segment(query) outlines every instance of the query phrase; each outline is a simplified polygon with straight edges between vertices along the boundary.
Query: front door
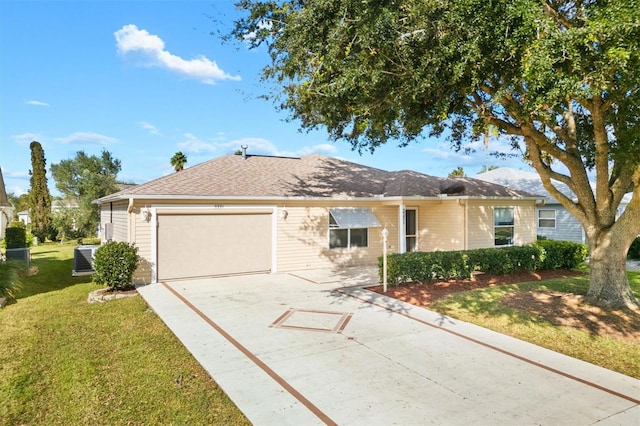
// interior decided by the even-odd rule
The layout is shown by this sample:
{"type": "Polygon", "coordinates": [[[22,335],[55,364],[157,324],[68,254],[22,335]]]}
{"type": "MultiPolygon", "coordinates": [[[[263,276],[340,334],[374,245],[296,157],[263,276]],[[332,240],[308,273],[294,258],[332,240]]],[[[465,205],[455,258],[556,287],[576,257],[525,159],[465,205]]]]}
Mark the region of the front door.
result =
{"type": "Polygon", "coordinates": [[[407,208],[405,211],[405,244],[406,252],[416,251],[418,247],[417,242],[417,209],[413,208],[414,209],[407,208]]]}

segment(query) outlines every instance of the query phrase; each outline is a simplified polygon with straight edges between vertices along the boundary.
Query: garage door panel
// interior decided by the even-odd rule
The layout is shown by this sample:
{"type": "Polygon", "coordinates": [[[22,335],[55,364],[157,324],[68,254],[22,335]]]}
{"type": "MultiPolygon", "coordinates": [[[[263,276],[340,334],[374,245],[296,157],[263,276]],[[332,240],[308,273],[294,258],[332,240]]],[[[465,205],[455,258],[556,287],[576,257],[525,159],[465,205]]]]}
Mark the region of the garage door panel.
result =
{"type": "Polygon", "coordinates": [[[201,214],[173,215],[158,215],[158,276],[160,280],[270,271],[272,262],[271,244],[272,236],[272,214],[201,214]]]}

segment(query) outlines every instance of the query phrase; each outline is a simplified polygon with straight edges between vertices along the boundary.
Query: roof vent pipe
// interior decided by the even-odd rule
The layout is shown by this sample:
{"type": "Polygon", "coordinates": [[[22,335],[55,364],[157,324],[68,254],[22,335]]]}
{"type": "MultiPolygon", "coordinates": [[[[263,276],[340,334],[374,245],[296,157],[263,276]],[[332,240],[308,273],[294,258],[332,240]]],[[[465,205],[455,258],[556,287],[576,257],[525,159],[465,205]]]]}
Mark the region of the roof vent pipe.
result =
{"type": "Polygon", "coordinates": [[[246,161],[247,157],[247,151],[248,145],[241,145],[242,152],[242,156],[246,161]]]}

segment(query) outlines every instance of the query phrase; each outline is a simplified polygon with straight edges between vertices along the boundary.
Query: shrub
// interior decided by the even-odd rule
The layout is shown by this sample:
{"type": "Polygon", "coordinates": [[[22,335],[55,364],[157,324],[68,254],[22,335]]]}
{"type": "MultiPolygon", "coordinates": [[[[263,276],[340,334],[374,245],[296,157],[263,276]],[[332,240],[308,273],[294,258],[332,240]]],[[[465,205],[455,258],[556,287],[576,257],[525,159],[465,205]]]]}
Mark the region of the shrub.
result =
{"type": "Polygon", "coordinates": [[[138,248],[125,242],[117,242],[111,241],[101,246],[96,250],[93,263],[94,271],[93,279],[97,284],[106,285],[113,290],[122,290],[127,288],[131,285],[132,277],[138,265],[140,259],[137,253],[138,248]]]}
{"type": "Polygon", "coordinates": [[[27,247],[26,232],[26,228],[16,227],[9,227],[5,229],[6,249],[23,248],[27,247]]]}
{"type": "Polygon", "coordinates": [[[8,227],[22,228],[25,229],[27,227],[25,223],[19,220],[13,220],[8,227]]]}
{"type": "Polygon", "coordinates": [[[6,261],[0,260],[0,297],[15,298],[22,286],[21,280],[26,273],[27,269],[24,263],[19,261],[11,261],[13,260],[6,261]]]}
{"type": "MultiPolygon", "coordinates": [[[[539,268],[544,257],[544,250],[538,246],[532,246],[481,249],[462,251],[428,252],[413,252],[402,254],[389,254],[387,258],[388,282],[394,284],[407,281],[422,282],[428,282],[436,280],[447,280],[453,278],[470,278],[473,271],[483,271],[490,274],[499,275],[505,274],[520,270],[534,270],[539,268]]],[[[380,278],[383,279],[382,262],[382,256],[378,261],[380,278]]]]}
{"type": "Polygon", "coordinates": [[[588,251],[586,244],[577,243],[568,241],[550,240],[539,240],[534,244],[545,250],[545,256],[540,269],[550,270],[553,269],[573,269],[577,267],[586,260],[588,251]]]}
{"type": "Polygon", "coordinates": [[[398,278],[402,281],[410,280],[421,282],[427,282],[435,280],[446,280],[455,277],[470,277],[472,271],[469,267],[466,253],[459,251],[452,251],[446,252],[439,251],[435,252],[411,252],[401,256],[394,263],[394,268],[398,268],[400,275],[398,278]]]}
{"type": "Polygon", "coordinates": [[[639,236],[634,239],[634,240],[631,245],[628,252],[628,257],[632,259],[640,259],[640,236],[639,236]]]}

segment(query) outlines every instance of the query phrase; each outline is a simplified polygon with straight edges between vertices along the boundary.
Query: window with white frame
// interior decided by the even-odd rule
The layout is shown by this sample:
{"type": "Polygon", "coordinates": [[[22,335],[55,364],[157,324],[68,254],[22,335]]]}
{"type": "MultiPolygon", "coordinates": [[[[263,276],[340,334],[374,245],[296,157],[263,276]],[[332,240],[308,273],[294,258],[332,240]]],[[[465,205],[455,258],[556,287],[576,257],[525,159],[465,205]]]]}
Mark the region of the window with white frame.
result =
{"type": "Polygon", "coordinates": [[[364,208],[333,208],[329,210],[329,248],[343,248],[368,247],[368,228],[381,226],[370,209],[364,208]]]}
{"type": "Polygon", "coordinates": [[[556,228],[556,209],[538,209],[538,228],[556,228]]]}
{"type": "Polygon", "coordinates": [[[405,211],[405,227],[406,251],[408,252],[417,251],[417,209],[413,208],[407,208],[405,211]]]}
{"type": "Polygon", "coordinates": [[[498,207],[494,209],[494,246],[509,246],[513,244],[514,232],[514,207],[498,207]]]}

